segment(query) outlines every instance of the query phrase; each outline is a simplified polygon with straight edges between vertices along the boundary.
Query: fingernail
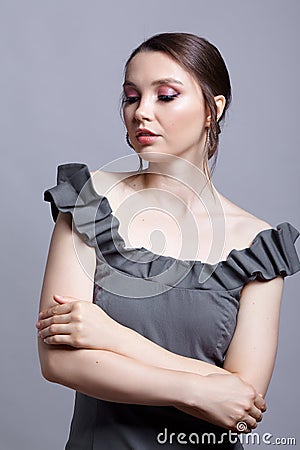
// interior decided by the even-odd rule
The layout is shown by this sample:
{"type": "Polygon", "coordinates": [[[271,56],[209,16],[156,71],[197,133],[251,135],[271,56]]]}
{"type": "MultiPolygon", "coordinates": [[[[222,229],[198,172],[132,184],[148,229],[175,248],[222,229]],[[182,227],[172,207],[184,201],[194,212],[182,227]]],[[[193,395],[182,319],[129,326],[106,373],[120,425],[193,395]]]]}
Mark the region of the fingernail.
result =
{"type": "Polygon", "coordinates": [[[55,293],[55,297],[62,300],[64,299],[64,297],[60,295],[56,294],[55,293]]]}
{"type": "Polygon", "coordinates": [[[37,328],[41,327],[40,326],[40,322],[37,322],[36,325],[37,328]]]}
{"type": "Polygon", "coordinates": [[[43,312],[40,312],[39,314],[39,318],[42,318],[43,316],[43,312]]]}

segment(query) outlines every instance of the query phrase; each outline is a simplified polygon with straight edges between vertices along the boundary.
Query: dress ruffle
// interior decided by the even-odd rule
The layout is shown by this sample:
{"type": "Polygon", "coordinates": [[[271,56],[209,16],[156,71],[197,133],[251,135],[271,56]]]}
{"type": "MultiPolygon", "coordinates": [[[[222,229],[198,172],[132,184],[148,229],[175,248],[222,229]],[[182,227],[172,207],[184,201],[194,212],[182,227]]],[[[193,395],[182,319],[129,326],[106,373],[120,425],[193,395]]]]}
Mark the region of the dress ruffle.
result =
{"type": "Polygon", "coordinates": [[[59,212],[71,213],[75,229],[88,245],[95,247],[98,261],[107,265],[106,275],[107,279],[111,278],[111,284],[116,276],[124,275],[124,283],[131,282],[134,277],[137,282],[148,281],[153,288],[153,282],[166,286],[188,289],[232,290],[241,287],[248,282],[257,279],[262,281],[272,279],[280,275],[284,277],[294,274],[300,270],[300,261],[296,250],[295,243],[300,233],[293,225],[288,222],[281,223],[275,228],[263,230],[257,234],[249,247],[239,250],[233,249],[225,260],[213,265],[199,261],[183,260],[156,254],[145,248],[126,248],[125,242],[119,234],[119,221],[113,214],[107,197],[100,195],[95,191],[90,172],[86,164],[76,163],[71,163],[58,166],[57,179],[57,185],[44,191],[44,200],[51,203],[52,220],[56,221],[59,212]]]}

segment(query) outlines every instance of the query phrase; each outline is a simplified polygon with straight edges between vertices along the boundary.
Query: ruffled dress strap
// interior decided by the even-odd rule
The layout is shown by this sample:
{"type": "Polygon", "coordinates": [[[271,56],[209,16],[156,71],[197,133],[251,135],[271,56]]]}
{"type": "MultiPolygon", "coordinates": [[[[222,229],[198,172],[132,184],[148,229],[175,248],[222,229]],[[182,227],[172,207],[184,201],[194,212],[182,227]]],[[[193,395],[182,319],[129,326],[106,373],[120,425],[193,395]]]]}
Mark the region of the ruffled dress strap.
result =
{"type": "Polygon", "coordinates": [[[57,169],[57,185],[44,191],[44,200],[50,202],[53,220],[56,221],[59,212],[68,213],[72,214],[73,226],[77,232],[88,245],[97,247],[96,235],[104,232],[101,225],[104,221],[111,213],[111,209],[106,197],[98,194],[94,188],[89,170],[86,164],[79,163],[60,164],[57,169]]]}
{"type": "Polygon", "coordinates": [[[233,289],[246,283],[253,280],[268,281],[280,275],[284,277],[292,275],[300,270],[300,262],[295,243],[300,233],[290,222],[283,222],[272,228],[263,230],[257,234],[249,247],[244,249],[239,250],[233,249],[229,254],[226,260],[217,264],[208,285],[212,288],[222,287],[226,289],[233,289]]]}
{"type": "Polygon", "coordinates": [[[283,222],[273,229],[265,230],[257,235],[249,249],[249,256],[250,258],[248,270],[249,279],[256,278],[263,280],[269,280],[281,274],[283,277],[292,275],[300,270],[300,263],[296,248],[295,243],[300,233],[290,222],[283,222]]]}

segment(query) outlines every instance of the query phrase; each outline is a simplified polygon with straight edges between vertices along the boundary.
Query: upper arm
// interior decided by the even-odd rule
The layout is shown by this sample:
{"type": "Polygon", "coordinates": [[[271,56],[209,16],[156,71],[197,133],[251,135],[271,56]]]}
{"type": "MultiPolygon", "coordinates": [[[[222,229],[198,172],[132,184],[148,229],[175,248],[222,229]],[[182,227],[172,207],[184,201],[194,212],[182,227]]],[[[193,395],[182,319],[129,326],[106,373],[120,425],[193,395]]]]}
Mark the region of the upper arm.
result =
{"type": "MultiPolygon", "coordinates": [[[[50,244],[44,277],[40,300],[40,311],[48,308],[57,304],[52,297],[55,294],[76,298],[79,300],[93,301],[94,274],[96,265],[96,257],[94,248],[90,247],[81,239],[77,233],[72,230],[72,219],[70,213],[59,213],[53,232],[50,244]]],[[[57,347],[46,344],[38,337],[39,354],[43,376],[47,376],[49,366],[49,362],[48,358],[52,352],[60,351],[57,347]]]]}
{"type": "Polygon", "coordinates": [[[281,299],[283,290],[284,280],[282,276],[278,276],[270,281],[253,281],[246,284],[242,290],[240,300],[240,304],[235,332],[225,358],[224,369],[237,374],[243,379],[253,385],[258,392],[265,395],[272,375],[277,351],[279,320],[281,299]]]}
{"type": "Polygon", "coordinates": [[[72,222],[71,215],[67,213],[59,213],[53,232],[50,244],[42,288],[40,303],[40,310],[43,310],[54,304],[56,304],[52,298],[53,294],[65,295],[77,298],[81,300],[87,300],[92,301],[94,281],[94,275],[96,263],[95,250],[87,245],[72,228],[72,222]]]}

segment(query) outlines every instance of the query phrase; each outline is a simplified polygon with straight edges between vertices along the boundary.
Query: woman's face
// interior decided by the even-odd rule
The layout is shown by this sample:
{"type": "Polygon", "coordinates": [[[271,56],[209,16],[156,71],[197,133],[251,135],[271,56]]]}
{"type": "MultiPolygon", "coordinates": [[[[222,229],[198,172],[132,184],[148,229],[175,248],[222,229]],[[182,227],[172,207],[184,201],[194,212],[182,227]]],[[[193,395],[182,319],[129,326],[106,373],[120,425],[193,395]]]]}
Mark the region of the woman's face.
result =
{"type": "Polygon", "coordinates": [[[191,75],[169,56],[161,52],[141,52],[134,57],[129,64],[124,83],[124,119],[131,143],[142,158],[151,161],[156,159],[156,154],[160,154],[159,161],[162,154],[172,154],[196,162],[201,157],[206,137],[205,127],[209,126],[209,114],[206,108],[201,88],[191,75]],[[145,152],[154,152],[147,156],[145,152]]]}

